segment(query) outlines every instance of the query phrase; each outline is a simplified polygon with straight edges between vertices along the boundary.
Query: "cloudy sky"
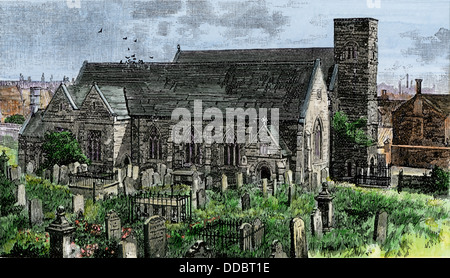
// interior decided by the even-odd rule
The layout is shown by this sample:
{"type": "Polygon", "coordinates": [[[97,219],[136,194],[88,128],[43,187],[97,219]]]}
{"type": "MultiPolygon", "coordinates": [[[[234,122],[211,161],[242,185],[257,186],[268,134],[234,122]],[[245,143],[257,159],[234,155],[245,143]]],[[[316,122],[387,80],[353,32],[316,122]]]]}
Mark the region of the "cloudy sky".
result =
{"type": "Polygon", "coordinates": [[[335,1],[313,0],[259,0],[247,1],[225,0],[24,0],[10,1],[0,0],[0,79],[17,80],[20,74],[39,81],[43,72],[47,80],[53,75],[53,80],[61,80],[63,76],[76,77],[84,60],[99,62],[118,62],[131,54],[145,61],[170,61],[174,57],[178,43],[184,50],[303,47],[333,47],[333,17],[372,17],[379,20],[379,70],[378,81],[395,85],[408,73],[413,78],[424,78],[423,85],[431,87],[435,83],[440,92],[450,92],[448,80],[450,67],[450,0],[409,1],[401,0],[345,0],[335,1]]]}

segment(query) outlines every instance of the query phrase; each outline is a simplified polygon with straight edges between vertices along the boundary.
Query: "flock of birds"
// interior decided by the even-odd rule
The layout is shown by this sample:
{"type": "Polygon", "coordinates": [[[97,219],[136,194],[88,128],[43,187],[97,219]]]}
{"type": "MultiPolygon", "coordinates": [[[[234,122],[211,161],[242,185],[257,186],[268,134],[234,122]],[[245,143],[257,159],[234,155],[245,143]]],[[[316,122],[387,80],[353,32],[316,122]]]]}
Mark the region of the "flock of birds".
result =
{"type": "MultiPolygon", "coordinates": [[[[144,63],[143,60],[137,60],[136,54],[131,54],[133,55],[125,56],[126,61],[120,60],[120,64],[125,63],[144,63]]],[[[101,28],[98,32],[98,33],[102,33],[103,32],[103,28],[101,28]]],[[[128,37],[124,37],[121,39],[125,40],[128,40],[128,37]]],[[[132,41],[135,43],[139,40],[135,39],[132,41]]],[[[149,56],[150,59],[153,59],[153,56],[149,56]]],[[[128,46],[128,51],[130,51],[130,49],[128,46]]]]}

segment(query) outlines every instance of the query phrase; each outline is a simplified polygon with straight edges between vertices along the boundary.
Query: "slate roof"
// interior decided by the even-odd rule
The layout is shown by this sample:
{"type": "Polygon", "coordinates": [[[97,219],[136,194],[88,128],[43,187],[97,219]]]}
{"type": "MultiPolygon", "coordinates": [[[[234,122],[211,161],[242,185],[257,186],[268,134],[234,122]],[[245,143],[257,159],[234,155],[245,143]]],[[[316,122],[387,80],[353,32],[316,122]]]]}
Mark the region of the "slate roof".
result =
{"type": "Polygon", "coordinates": [[[202,100],[203,111],[209,107],[217,107],[225,114],[225,108],[256,108],[258,113],[258,108],[279,108],[280,120],[298,120],[309,86],[311,78],[314,72],[314,68],[319,66],[319,62],[311,61],[307,62],[251,62],[237,63],[233,62],[199,63],[176,63],[154,64],[150,65],[150,71],[143,69],[147,73],[146,81],[139,84],[135,83],[125,89],[129,116],[155,116],[170,117],[175,108],[187,108],[193,112],[194,100],[202,100]]]}
{"type": "Polygon", "coordinates": [[[29,137],[40,137],[44,136],[44,133],[47,129],[46,122],[42,121],[41,119],[44,111],[40,110],[38,110],[38,111],[26,119],[19,132],[21,135],[29,137]]]}
{"type": "Polygon", "coordinates": [[[440,112],[446,117],[450,115],[450,94],[422,94],[422,98],[427,100],[440,112]]]}
{"type": "Polygon", "coordinates": [[[321,59],[321,67],[327,86],[333,88],[332,80],[334,76],[333,72],[335,64],[334,59],[334,47],[315,47],[311,48],[284,48],[262,49],[237,49],[215,50],[179,50],[172,61],[176,63],[221,62],[265,62],[269,61],[288,62],[311,61],[317,59],[321,59]]]}

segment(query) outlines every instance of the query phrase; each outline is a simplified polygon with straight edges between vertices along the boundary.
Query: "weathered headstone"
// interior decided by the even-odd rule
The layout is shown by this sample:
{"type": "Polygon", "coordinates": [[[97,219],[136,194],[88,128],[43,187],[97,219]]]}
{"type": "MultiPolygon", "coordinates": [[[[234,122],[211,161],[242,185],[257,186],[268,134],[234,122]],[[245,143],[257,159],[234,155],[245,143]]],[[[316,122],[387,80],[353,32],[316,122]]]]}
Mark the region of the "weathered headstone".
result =
{"type": "Polygon", "coordinates": [[[256,249],[260,247],[261,246],[264,239],[265,233],[265,229],[264,225],[260,219],[258,218],[257,218],[253,221],[252,225],[253,229],[252,237],[253,235],[253,247],[256,249]]]}
{"type": "Polygon", "coordinates": [[[197,191],[197,208],[204,208],[206,203],[206,193],[205,189],[201,188],[197,191]]]}
{"type": "Polygon", "coordinates": [[[242,187],[243,185],[243,174],[242,172],[238,172],[237,174],[236,172],[236,184],[238,189],[242,187]]]}
{"type": "Polygon", "coordinates": [[[211,189],[213,185],[213,178],[211,176],[207,176],[206,179],[206,189],[211,189]]]}
{"type": "Polygon", "coordinates": [[[249,193],[246,192],[241,198],[241,204],[243,212],[245,210],[246,210],[250,209],[251,205],[250,204],[250,197],[249,193]]]}
{"type": "Polygon", "coordinates": [[[127,237],[127,238],[120,241],[118,251],[118,257],[121,258],[137,258],[138,251],[137,248],[137,243],[134,237],[132,236],[127,237]]]}
{"type": "Polygon", "coordinates": [[[320,173],[321,177],[320,176],[320,181],[321,183],[326,182],[327,182],[328,172],[326,168],[323,168],[320,173]]]}
{"type": "Polygon", "coordinates": [[[50,169],[46,169],[44,172],[44,179],[49,180],[51,180],[52,175],[52,171],[50,169]]]}
{"type": "Polygon", "coordinates": [[[322,238],[323,232],[322,217],[321,212],[319,209],[315,209],[311,215],[311,230],[313,235],[320,238],[321,236],[322,238]]]}
{"type": "Polygon", "coordinates": [[[75,194],[77,195],[73,195],[72,200],[73,213],[77,215],[83,214],[84,212],[84,196],[80,194],[75,194]]]}
{"type": "Polygon", "coordinates": [[[11,167],[10,170],[11,175],[10,177],[12,181],[17,180],[19,180],[21,176],[21,167],[19,166],[15,167],[11,167]]]}
{"type": "Polygon", "coordinates": [[[105,220],[106,224],[105,226],[107,239],[109,240],[114,239],[120,239],[122,235],[121,221],[118,215],[115,211],[111,211],[106,215],[105,220]]]}
{"type": "Polygon", "coordinates": [[[240,247],[241,251],[249,251],[253,250],[252,241],[252,225],[248,223],[244,223],[240,226],[239,231],[240,229],[240,247]]]}
{"type": "Polygon", "coordinates": [[[290,223],[291,246],[290,254],[291,258],[308,258],[308,252],[306,234],[305,226],[304,221],[300,218],[293,218],[290,223]]]}
{"type": "Polygon", "coordinates": [[[289,170],[285,172],[284,181],[287,185],[292,185],[293,183],[293,174],[291,170],[289,170]]]}
{"type": "Polygon", "coordinates": [[[139,166],[135,165],[134,167],[133,165],[132,173],[132,177],[134,180],[138,179],[139,175],[139,166]]]}
{"type": "Polygon", "coordinates": [[[208,247],[206,243],[202,240],[198,240],[192,245],[186,253],[185,256],[185,258],[212,258],[212,252],[208,247]]]}
{"type": "Polygon", "coordinates": [[[159,215],[155,215],[147,219],[144,223],[144,252],[146,258],[164,258],[166,255],[166,235],[165,218],[159,215]]]}
{"type": "Polygon", "coordinates": [[[31,226],[38,225],[42,224],[44,215],[43,216],[42,200],[38,199],[33,199],[29,201],[29,218],[30,224],[31,226]]]}
{"type": "Polygon", "coordinates": [[[383,211],[382,212],[378,212],[375,216],[374,233],[374,240],[382,244],[385,242],[387,234],[388,219],[388,215],[387,212],[383,211]]]}
{"type": "Polygon", "coordinates": [[[73,165],[73,170],[72,174],[77,174],[75,173],[81,172],[81,166],[79,162],[74,162],[73,165]]]}
{"type": "Polygon", "coordinates": [[[69,183],[69,170],[67,166],[66,165],[62,165],[60,168],[59,180],[59,184],[64,185],[68,185],[69,183]]]}
{"type": "Polygon", "coordinates": [[[197,194],[196,194],[199,188],[198,181],[198,179],[193,179],[192,184],[192,193],[193,191],[192,198],[192,207],[193,209],[197,209],[197,194]]]}
{"type": "Polygon", "coordinates": [[[82,172],[88,172],[88,165],[84,163],[80,165],[81,171],[82,172]]]}
{"type": "Polygon", "coordinates": [[[268,188],[267,189],[268,183],[268,181],[265,177],[263,180],[262,178],[262,186],[263,196],[267,197],[265,196],[267,196],[267,192],[268,188]]]}
{"type": "Polygon", "coordinates": [[[172,185],[172,177],[171,173],[166,173],[166,175],[164,177],[164,185],[167,186],[172,185]]]}
{"type": "Polygon", "coordinates": [[[226,191],[228,187],[228,183],[227,176],[224,174],[222,174],[222,179],[221,188],[222,192],[226,191]]]}
{"type": "Polygon", "coordinates": [[[59,173],[60,169],[59,165],[55,164],[53,167],[52,172],[52,181],[54,184],[58,184],[59,182],[59,173]]]}
{"type": "Polygon", "coordinates": [[[160,171],[160,173],[159,171],[161,177],[164,177],[166,174],[167,166],[165,164],[161,164],[160,171]]]}
{"type": "Polygon", "coordinates": [[[153,184],[158,185],[162,184],[161,183],[161,181],[160,174],[158,172],[155,172],[153,175],[153,184]]]}
{"type": "Polygon", "coordinates": [[[26,193],[25,185],[23,184],[19,184],[17,190],[17,205],[22,206],[27,206],[26,193]]]}
{"type": "Polygon", "coordinates": [[[274,240],[271,246],[272,252],[270,256],[270,258],[288,258],[287,254],[283,251],[283,247],[281,242],[278,240],[274,240]]]}
{"type": "Polygon", "coordinates": [[[32,161],[31,161],[27,163],[26,168],[26,173],[29,174],[33,174],[34,172],[34,165],[32,161]]]}
{"type": "Polygon", "coordinates": [[[274,179],[273,182],[273,190],[272,192],[273,196],[276,196],[278,188],[277,179],[274,179]]]}

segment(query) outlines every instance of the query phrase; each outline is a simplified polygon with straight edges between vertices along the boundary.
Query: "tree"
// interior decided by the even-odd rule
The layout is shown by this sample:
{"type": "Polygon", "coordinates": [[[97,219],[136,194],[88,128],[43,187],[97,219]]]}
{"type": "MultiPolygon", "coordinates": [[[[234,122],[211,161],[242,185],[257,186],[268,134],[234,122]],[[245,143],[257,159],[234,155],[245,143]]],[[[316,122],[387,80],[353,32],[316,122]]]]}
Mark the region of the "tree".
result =
{"type": "Polygon", "coordinates": [[[19,114],[16,114],[5,118],[5,123],[7,123],[22,124],[26,121],[25,120],[24,116],[19,114]]]}
{"type": "Polygon", "coordinates": [[[44,161],[43,168],[47,168],[51,167],[55,164],[62,165],[66,165],[74,162],[85,163],[90,163],[90,161],[83,152],[78,142],[75,137],[71,132],[67,131],[61,131],[59,132],[50,132],[45,134],[44,142],[42,146],[42,150],[44,155],[44,161]]]}
{"type": "Polygon", "coordinates": [[[362,127],[366,126],[368,120],[363,117],[353,122],[349,122],[347,115],[343,112],[337,111],[333,117],[332,122],[333,129],[334,129],[338,136],[356,144],[362,146],[366,146],[366,147],[374,145],[374,140],[369,137],[364,131],[362,127]]]}

